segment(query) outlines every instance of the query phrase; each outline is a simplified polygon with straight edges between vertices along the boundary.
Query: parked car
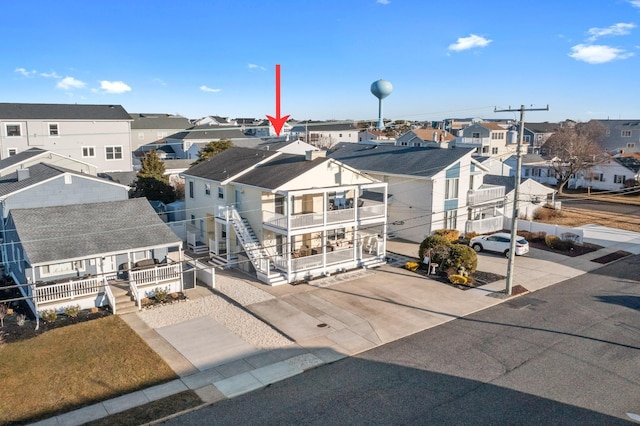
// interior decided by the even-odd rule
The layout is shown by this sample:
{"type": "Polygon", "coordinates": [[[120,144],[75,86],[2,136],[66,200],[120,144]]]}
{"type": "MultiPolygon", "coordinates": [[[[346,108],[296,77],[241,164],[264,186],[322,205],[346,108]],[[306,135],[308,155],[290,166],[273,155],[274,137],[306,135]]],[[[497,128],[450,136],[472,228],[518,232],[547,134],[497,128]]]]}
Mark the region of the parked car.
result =
{"type": "MultiPolygon", "coordinates": [[[[474,237],[470,240],[469,244],[476,252],[480,252],[484,250],[502,253],[507,257],[509,257],[510,244],[511,240],[511,235],[508,233],[496,233],[494,234],[474,237]]],[[[516,240],[515,249],[515,255],[523,255],[529,252],[529,243],[522,237],[518,236],[516,240]]]]}

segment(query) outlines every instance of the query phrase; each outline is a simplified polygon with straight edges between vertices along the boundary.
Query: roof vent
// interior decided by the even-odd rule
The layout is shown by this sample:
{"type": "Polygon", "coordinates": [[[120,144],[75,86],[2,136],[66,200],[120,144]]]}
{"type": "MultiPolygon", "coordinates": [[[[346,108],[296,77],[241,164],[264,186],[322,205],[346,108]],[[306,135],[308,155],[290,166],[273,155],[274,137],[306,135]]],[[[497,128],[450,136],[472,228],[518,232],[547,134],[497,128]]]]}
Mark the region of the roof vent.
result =
{"type": "Polygon", "coordinates": [[[326,157],[326,152],[324,151],[316,150],[314,151],[310,150],[305,152],[305,158],[307,161],[311,161],[320,158],[326,157]]]}
{"type": "Polygon", "coordinates": [[[30,173],[29,168],[23,168],[17,170],[17,180],[20,181],[21,181],[30,177],[30,173]]]}

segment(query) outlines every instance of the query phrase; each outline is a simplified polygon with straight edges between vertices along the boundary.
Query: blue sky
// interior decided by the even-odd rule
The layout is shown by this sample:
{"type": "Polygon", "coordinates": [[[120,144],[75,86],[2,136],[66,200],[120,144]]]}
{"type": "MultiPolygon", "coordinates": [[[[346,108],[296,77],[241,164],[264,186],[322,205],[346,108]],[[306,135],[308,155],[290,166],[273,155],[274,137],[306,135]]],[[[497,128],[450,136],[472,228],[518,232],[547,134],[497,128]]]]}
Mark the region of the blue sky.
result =
{"type": "Polygon", "coordinates": [[[393,119],[434,120],[450,117],[516,118],[516,114],[494,114],[494,107],[550,106],[550,111],[530,113],[526,121],[588,120],[592,118],[640,118],[640,0],[591,0],[583,2],[540,0],[505,1],[341,0],[306,1],[192,0],[142,1],[1,0],[3,18],[0,28],[0,102],[122,104],[128,112],[155,112],[178,113],[191,118],[213,115],[262,118],[275,113],[275,64],[281,64],[282,112],[296,119],[376,119],[378,102],[369,91],[372,82],[383,77],[393,83],[394,91],[384,102],[384,116],[393,119]]]}

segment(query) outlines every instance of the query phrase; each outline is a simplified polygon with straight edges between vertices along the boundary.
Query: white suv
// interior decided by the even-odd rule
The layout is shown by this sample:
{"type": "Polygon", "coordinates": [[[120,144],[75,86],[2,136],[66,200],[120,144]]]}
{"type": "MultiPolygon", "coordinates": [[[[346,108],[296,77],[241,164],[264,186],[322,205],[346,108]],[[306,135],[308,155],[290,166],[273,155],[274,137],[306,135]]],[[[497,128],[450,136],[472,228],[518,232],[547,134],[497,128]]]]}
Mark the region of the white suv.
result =
{"type": "MultiPolygon", "coordinates": [[[[502,253],[507,257],[509,257],[511,235],[507,233],[497,233],[489,235],[473,237],[468,244],[477,252],[485,250],[502,253]]],[[[515,255],[522,255],[528,253],[529,249],[529,243],[522,237],[517,236],[515,247],[515,255]]]]}

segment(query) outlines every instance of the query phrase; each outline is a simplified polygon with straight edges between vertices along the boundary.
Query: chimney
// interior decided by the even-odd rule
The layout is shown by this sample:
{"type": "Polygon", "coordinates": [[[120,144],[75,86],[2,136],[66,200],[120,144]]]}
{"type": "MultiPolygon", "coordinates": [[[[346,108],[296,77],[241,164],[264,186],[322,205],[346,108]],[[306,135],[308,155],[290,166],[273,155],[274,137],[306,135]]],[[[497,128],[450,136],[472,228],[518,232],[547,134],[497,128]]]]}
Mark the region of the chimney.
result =
{"type": "Polygon", "coordinates": [[[21,168],[23,169],[18,169],[16,170],[17,174],[17,177],[18,181],[21,181],[30,177],[29,168],[21,168]]]}
{"type": "Polygon", "coordinates": [[[326,151],[322,151],[320,150],[312,151],[310,150],[305,152],[305,157],[306,161],[312,161],[318,158],[322,158],[326,157],[326,151]]]}

